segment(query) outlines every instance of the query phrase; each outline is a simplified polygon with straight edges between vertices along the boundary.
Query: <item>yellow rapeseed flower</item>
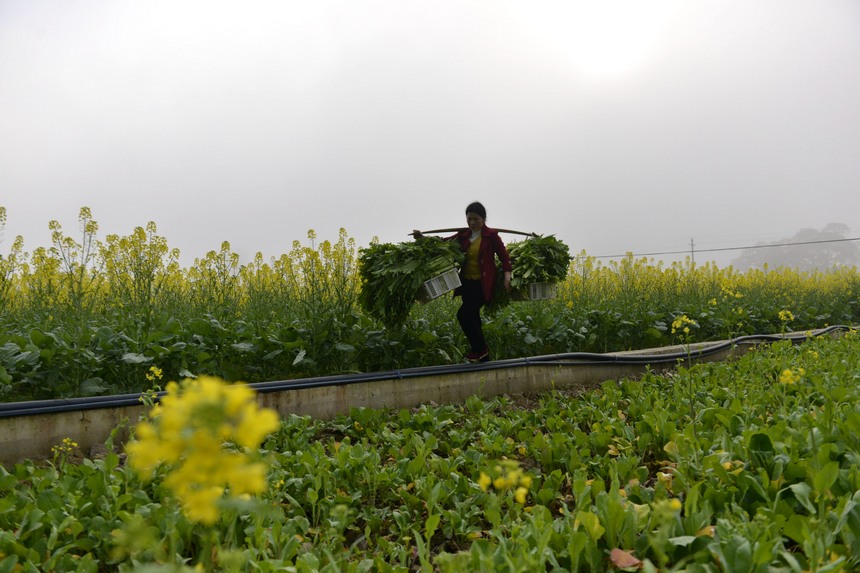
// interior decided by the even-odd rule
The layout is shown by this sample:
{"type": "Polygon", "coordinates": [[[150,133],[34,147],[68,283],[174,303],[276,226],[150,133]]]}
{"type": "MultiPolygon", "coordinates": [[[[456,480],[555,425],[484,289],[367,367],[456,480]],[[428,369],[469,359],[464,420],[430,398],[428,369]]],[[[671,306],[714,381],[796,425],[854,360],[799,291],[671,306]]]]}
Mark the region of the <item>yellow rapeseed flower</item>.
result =
{"type": "Polygon", "coordinates": [[[691,319],[686,315],[682,315],[675,318],[672,324],[671,333],[674,334],[679,331],[683,330],[684,334],[689,334],[690,330],[689,326],[698,326],[695,320],[691,319]]]}
{"type": "Polygon", "coordinates": [[[145,479],[151,479],[159,465],[169,468],[164,482],[179,500],[189,519],[211,525],[219,518],[218,503],[223,496],[242,497],[263,492],[266,486],[266,465],[253,460],[251,453],[280,424],[275,411],[258,408],[254,391],[242,384],[229,385],[219,379],[205,376],[192,380],[185,380],[182,385],[170,381],[159,405],[151,410],[149,420],[140,422],[135,429],[136,439],[127,445],[130,466],[145,479]],[[237,444],[242,450],[225,448],[225,442],[237,444]]]}
{"type": "Polygon", "coordinates": [[[779,380],[781,384],[786,385],[793,385],[800,381],[805,374],[805,370],[803,368],[799,368],[795,370],[789,369],[784,369],[780,375],[779,380]]]}
{"type": "Polygon", "coordinates": [[[525,503],[525,498],[533,482],[533,477],[523,472],[517,461],[504,459],[501,463],[495,465],[491,473],[480,472],[478,484],[483,491],[487,491],[491,486],[495,491],[500,492],[510,490],[514,490],[514,499],[521,504],[525,503]]]}
{"type": "Polygon", "coordinates": [[[224,488],[217,486],[203,487],[185,490],[182,495],[183,509],[189,519],[208,525],[212,525],[217,521],[219,514],[217,503],[219,499],[223,496],[224,488]]]}
{"type": "Polygon", "coordinates": [[[60,457],[64,458],[73,452],[78,447],[78,443],[74,441],[71,438],[67,437],[62,440],[61,444],[54,446],[52,446],[51,451],[55,459],[60,457]]]}
{"type": "Polygon", "coordinates": [[[528,492],[528,488],[519,485],[515,491],[514,497],[516,502],[520,504],[525,504],[528,492]]]}

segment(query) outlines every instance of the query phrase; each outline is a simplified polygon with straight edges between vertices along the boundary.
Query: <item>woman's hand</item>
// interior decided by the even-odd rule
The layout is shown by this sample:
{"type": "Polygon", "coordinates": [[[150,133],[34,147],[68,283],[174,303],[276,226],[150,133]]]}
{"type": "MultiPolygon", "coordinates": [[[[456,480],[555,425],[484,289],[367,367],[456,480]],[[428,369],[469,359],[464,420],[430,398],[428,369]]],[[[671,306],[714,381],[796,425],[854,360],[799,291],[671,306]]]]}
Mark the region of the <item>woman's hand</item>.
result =
{"type": "Polygon", "coordinates": [[[510,271],[506,271],[504,274],[504,287],[506,291],[510,292],[511,288],[511,277],[512,275],[510,271]]]}

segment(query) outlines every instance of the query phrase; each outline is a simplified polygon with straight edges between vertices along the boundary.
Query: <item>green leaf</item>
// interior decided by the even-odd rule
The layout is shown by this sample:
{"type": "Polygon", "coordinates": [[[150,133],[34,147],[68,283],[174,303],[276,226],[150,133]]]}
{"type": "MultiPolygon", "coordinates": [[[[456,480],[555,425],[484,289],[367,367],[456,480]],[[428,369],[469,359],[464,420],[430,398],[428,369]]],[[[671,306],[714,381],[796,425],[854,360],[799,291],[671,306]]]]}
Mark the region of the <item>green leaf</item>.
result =
{"type": "Polygon", "coordinates": [[[783,534],[801,546],[805,541],[809,533],[809,517],[795,514],[790,517],[783,528],[783,534]]]}
{"type": "Polygon", "coordinates": [[[93,377],[85,380],[80,384],[79,391],[83,396],[90,396],[99,394],[105,392],[109,387],[103,383],[103,379],[99,377],[93,377]]]}
{"type": "Polygon", "coordinates": [[[489,523],[495,528],[500,526],[501,521],[501,514],[498,508],[494,507],[489,507],[484,510],[484,515],[489,523]]]}
{"type": "Polygon", "coordinates": [[[306,350],[302,349],[297,353],[297,354],[292,364],[294,366],[298,364],[305,358],[306,354],[306,350]]]}
{"type": "Polygon", "coordinates": [[[48,337],[40,330],[36,328],[30,329],[29,336],[30,340],[36,345],[40,347],[44,346],[48,340],[48,337]]]}
{"type": "Polygon", "coordinates": [[[441,518],[441,514],[431,514],[427,519],[425,523],[425,535],[428,540],[432,538],[439,524],[441,518]]]}
{"type": "Polygon", "coordinates": [[[817,471],[813,478],[813,485],[815,489],[819,494],[823,495],[831,488],[838,478],[839,472],[839,464],[835,460],[827,463],[824,467],[817,471]]]}
{"type": "Polygon", "coordinates": [[[736,535],[727,541],[723,548],[723,553],[725,557],[726,570],[736,573],[746,573],[752,571],[753,567],[752,552],[750,541],[742,537],[736,535]]]}
{"type": "Polygon", "coordinates": [[[121,359],[123,363],[130,364],[144,364],[152,361],[152,357],[148,357],[142,354],[129,352],[122,355],[121,359]]]}
{"type": "Polygon", "coordinates": [[[849,530],[856,540],[859,545],[860,543],[860,505],[852,500],[850,500],[843,511],[836,531],[840,531],[847,526],[849,530]]]}
{"type": "Polygon", "coordinates": [[[268,353],[263,356],[263,360],[270,360],[281,354],[283,351],[283,349],[277,349],[268,353]]]}
{"type": "Polygon", "coordinates": [[[661,331],[654,327],[650,327],[644,333],[645,337],[651,340],[659,340],[663,335],[661,331]]]}
{"type": "Polygon", "coordinates": [[[232,348],[238,352],[243,353],[249,353],[254,351],[255,347],[253,343],[249,342],[240,342],[231,344],[231,348],[232,348]]]}
{"type": "Polygon", "coordinates": [[[579,511],[576,516],[575,523],[581,525],[593,540],[597,541],[605,534],[605,528],[600,524],[598,516],[589,512],[579,511]]]}
{"type": "Polygon", "coordinates": [[[750,457],[755,466],[770,470],[772,466],[772,462],[775,454],[775,450],[773,444],[769,435],[765,433],[760,432],[752,435],[750,439],[749,448],[750,457]]]}
{"type": "Polygon", "coordinates": [[[677,546],[685,547],[690,545],[697,540],[697,536],[680,536],[674,537],[669,539],[669,542],[677,546]]]}
{"type": "Polygon", "coordinates": [[[10,555],[0,560],[0,573],[11,573],[16,570],[18,562],[18,557],[15,555],[10,555]]]}
{"type": "Polygon", "coordinates": [[[420,474],[425,465],[425,461],[422,457],[417,457],[409,461],[407,465],[407,471],[411,474],[420,474]]]}
{"type": "Polygon", "coordinates": [[[796,500],[808,511],[814,515],[817,511],[815,506],[810,499],[810,495],[812,491],[809,485],[804,482],[800,482],[789,486],[796,500]]]}
{"type": "Polygon", "coordinates": [[[742,472],[738,478],[738,483],[746,488],[747,492],[753,491],[760,499],[760,501],[768,501],[769,497],[767,493],[759,480],[758,476],[755,476],[747,472],[742,472]]]}

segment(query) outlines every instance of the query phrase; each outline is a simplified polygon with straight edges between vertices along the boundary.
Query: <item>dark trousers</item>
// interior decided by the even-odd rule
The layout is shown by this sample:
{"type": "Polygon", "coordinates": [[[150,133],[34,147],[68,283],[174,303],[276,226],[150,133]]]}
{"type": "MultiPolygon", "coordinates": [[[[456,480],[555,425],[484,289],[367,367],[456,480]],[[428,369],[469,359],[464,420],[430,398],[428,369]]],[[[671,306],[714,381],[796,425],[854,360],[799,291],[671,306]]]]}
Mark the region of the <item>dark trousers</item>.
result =
{"type": "Polygon", "coordinates": [[[469,343],[472,352],[482,352],[488,347],[483,332],[480,310],[486,303],[484,299],[480,280],[463,279],[461,289],[462,304],[457,313],[458,321],[469,343]]]}

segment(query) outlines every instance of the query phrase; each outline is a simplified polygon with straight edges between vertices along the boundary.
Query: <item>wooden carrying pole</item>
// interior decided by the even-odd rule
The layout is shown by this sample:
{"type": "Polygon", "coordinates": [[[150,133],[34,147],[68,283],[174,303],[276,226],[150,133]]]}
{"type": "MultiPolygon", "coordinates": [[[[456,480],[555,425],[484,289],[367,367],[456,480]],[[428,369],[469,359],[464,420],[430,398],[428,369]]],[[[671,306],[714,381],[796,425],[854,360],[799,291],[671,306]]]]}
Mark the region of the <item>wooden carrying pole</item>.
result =
{"type": "MultiPolygon", "coordinates": [[[[447,233],[455,233],[463,230],[467,227],[462,227],[458,228],[453,228],[439,229],[423,231],[418,231],[422,234],[447,233]]],[[[522,235],[530,237],[538,237],[537,233],[531,233],[513,230],[506,229],[502,229],[493,227],[493,230],[504,233],[515,234],[522,235]]],[[[409,233],[410,235],[414,235],[414,230],[413,233],[409,233]]]]}

